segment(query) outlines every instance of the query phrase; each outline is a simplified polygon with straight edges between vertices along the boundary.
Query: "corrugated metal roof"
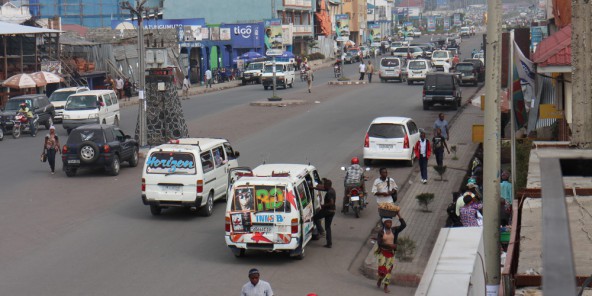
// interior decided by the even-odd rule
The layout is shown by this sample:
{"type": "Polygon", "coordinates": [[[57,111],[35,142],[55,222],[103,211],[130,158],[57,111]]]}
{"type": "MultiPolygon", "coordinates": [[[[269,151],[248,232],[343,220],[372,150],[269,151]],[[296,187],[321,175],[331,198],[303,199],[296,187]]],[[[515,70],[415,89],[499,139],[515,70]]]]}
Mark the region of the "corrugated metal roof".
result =
{"type": "Polygon", "coordinates": [[[55,30],[28,26],[19,25],[5,22],[0,22],[0,35],[19,34],[31,34],[54,33],[61,33],[62,31],[55,30]]]}
{"type": "Polygon", "coordinates": [[[533,56],[533,62],[539,66],[571,66],[571,25],[569,25],[547,37],[538,44],[536,51],[533,56]]]}

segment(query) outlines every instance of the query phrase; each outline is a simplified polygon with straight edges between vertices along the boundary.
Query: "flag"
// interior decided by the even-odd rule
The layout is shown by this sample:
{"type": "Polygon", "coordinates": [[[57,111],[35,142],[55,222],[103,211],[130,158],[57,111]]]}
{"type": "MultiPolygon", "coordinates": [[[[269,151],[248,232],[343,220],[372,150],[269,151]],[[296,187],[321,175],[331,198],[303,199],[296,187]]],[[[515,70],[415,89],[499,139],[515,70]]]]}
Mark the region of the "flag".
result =
{"type": "Polygon", "coordinates": [[[526,58],[516,43],[512,41],[514,49],[513,63],[512,88],[513,91],[512,96],[512,101],[515,119],[515,128],[517,130],[525,126],[528,120],[527,113],[528,103],[533,103],[535,99],[535,92],[534,88],[535,84],[535,74],[533,70],[534,68],[532,61],[526,58]]]}
{"type": "Polygon", "coordinates": [[[517,130],[525,126],[527,119],[527,115],[524,97],[522,90],[521,84],[521,80],[519,76],[516,64],[514,62],[513,67],[513,74],[512,91],[513,89],[512,98],[512,105],[513,111],[515,118],[515,129],[517,130]]]}

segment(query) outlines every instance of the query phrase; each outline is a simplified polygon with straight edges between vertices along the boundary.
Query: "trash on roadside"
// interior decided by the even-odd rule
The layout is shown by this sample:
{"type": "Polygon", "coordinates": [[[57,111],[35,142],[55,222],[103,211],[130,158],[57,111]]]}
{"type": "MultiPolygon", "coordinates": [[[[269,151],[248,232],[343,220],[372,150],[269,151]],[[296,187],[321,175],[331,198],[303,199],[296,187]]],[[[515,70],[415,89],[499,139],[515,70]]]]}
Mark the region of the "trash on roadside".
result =
{"type": "Polygon", "coordinates": [[[315,104],[320,104],[320,101],[315,101],[315,104]]]}

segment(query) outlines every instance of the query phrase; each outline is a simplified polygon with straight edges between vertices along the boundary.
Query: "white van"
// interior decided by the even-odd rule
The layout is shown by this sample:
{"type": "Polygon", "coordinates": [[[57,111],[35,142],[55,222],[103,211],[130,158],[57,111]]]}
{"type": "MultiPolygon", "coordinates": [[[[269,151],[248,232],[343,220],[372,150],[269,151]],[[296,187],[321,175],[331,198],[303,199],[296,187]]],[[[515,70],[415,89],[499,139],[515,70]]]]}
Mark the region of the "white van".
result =
{"type": "MultiPolygon", "coordinates": [[[[276,88],[281,86],[285,88],[290,87],[292,89],[295,78],[295,68],[293,63],[289,62],[276,62],[276,88]]],[[[261,81],[266,91],[269,88],[273,88],[273,62],[267,62],[264,67],[263,72],[261,77],[261,81]]]]}
{"type": "Polygon", "coordinates": [[[58,89],[53,92],[49,98],[49,101],[55,106],[55,111],[54,122],[58,122],[62,121],[63,117],[63,113],[64,107],[68,97],[73,94],[82,92],[89,91],[89,87],[70,87],[58,89]]]}
{"type": "Polygon", "coordinates": [[[65,103],[63,115],[63,126],[69,134],[71,130],[77,127],[88,124],[111,124],[119,127],[120,117],[120,106],[116,95],[113,90],[93,90],[89,91],[70,95],[65,103]]]}
{"type": "Polygon", "coordinates": [[[453,56],[452,56],[450,51],[446,50],[434,50],[432,54],[431,60],[434,67],[434,68],[443,70],[443,66],[445,62],[452,63],[452,60],[453,56]]]}
{"type": "Polygon", "coordinates": [[[312,238],[315,230],[313,218],[314,213],[320,209],[320,195],[313,187],[322,182],[314,166],[297,164],[264,164],[252,170],[242,168],[231,171],[228,178],[233,181],[228,193],[227,205],[225,217],[225,240],[227,245],[237,257],[244,256],[246,250],[261,250],[271,252],[288,252],[290,256],[302,259],[305,253],[305,248],[312,238]]]}
{"type": "Polygon", "coordinates": [[[417,59],[415,60],[409,60],[407,66],[406,70],[407,76],[407,81],[408,85],[412,85],[414,82],[425,81],[427,73],[432,72],[432,69],[430,61],[422,59],[417,59]]]}
{"type": "Polygon", "coordinates": [[[380,59],[379,76],[381,82],[385,82],[389,80],[398,80],[400,83],[402,80],[402,67],[400,58],[396,57],[385,57],[380,59]]]}
{"type": "Polygon", "coordinates": [[[182,138],[150,149],[147,155],[142,174],[142,200],[145,205],[149,205],[152,215],[160,215],[162,208],[176,207],[200,208],[200,214],[207,216],[212,215],[214,202],[226,196],[228,187],[228,180],[227,175],[230,169],[237,167],[239,153],[233,149],[228,141],[224,139],[206,138],[182,138]]]}

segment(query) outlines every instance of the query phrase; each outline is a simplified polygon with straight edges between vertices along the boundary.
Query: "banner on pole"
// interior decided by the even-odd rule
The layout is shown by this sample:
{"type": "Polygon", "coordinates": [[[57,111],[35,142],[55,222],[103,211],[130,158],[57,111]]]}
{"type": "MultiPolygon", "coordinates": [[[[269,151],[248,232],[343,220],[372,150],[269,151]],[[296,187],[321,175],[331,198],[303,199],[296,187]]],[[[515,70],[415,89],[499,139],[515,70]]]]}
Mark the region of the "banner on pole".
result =
{"type": "Polygon", "coordinates": [[[336,25],[336,32],[337,36],[336,41],[348,41],[349,39],[350,34],[349,15],[345,14],[337,14],[339,15],[335,15],[336,25]]]}

